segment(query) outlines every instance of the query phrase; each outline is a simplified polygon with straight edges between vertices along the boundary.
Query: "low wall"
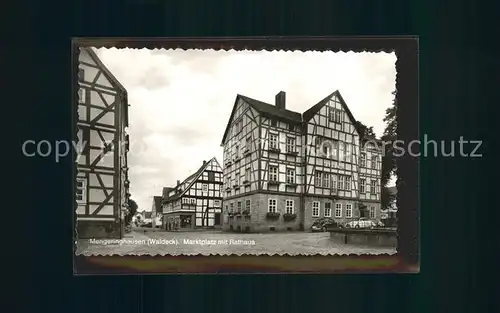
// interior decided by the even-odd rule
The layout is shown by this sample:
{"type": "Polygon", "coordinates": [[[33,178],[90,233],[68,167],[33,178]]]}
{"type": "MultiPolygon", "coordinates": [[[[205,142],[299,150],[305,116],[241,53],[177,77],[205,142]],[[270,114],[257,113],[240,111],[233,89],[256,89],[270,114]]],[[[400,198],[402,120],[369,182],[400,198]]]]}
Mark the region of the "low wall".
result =
{"type": "Polygon", "coordinates": [[[397,247],[397,231],[392,229],[388,230],[389,229],[330,229],[330,239],[337,243],[348,244],[369,245],[374,246],[393,247],[397,247]]]}

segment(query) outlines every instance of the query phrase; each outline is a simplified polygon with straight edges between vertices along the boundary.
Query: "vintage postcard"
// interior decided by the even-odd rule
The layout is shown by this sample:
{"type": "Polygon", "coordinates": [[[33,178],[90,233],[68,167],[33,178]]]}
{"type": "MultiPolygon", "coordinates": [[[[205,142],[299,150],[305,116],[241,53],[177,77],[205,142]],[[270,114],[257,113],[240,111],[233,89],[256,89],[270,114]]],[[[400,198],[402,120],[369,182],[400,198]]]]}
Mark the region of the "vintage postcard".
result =
{"type": "Polygon", "coordinates": [[[75,48],[75,130],[78,142],[75,154],[75,254],[88,256],[107,255],[191,256],[198,255],[395,255],[398,249],[398,217],[397,186],[405,177],[398,177],[394,151],[397,134],[396,52],[384,51],[276,51],[241,49],[182,49],[178,48],[140,49],[106,47],[81,44],[75,48]]]}

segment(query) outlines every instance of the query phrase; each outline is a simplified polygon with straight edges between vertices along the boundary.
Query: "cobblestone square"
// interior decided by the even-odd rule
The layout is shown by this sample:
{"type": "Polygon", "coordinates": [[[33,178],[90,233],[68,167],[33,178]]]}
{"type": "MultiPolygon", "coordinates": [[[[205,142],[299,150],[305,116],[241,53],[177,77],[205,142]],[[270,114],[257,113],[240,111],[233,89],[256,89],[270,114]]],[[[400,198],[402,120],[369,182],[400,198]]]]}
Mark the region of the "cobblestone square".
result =
{"type": "Polygon", "coordinates": [[[76,254],[93,255],[175,255],[220,254],[224,255],[235,254],[249,254],[253,255],[268,254],[310,255],[319,254],[325,255],[332,254],[394,254],[397,249],[389,248],[334,243],[329,237],[329,233],[325,232],[319,233],[294,232],[288,233],[270,233],[256,234],[226,233],[218,231],[204,232],[149,232],[141,233],[134,230],[119,241],[105,240],[79,240],[76,254]]]}

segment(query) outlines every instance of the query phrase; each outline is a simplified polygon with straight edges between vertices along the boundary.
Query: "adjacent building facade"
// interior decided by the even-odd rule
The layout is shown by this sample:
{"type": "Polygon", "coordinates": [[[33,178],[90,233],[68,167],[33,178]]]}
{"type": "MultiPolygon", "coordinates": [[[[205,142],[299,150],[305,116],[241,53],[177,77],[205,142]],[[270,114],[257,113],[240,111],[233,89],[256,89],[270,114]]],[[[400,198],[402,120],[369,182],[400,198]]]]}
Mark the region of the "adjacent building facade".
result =
{"type": "Polygon", "coordinates": [[[185,230],[199,228],[221,228],[221,217],[222,197],[221,193],[222,185],[222,169],[215,157],[208,161],[203,161],[202,166],[193,174],[188,177],[183,181],[178,181],[176,187],[165,187],[163,190],[162,202],[163,220],[163,228],[167,230],[185,230]]]}
{"type": "Polygon", "coordinates": [[[152,227],[159,227],[163,225],[161,223],[163,215],[162,204],[162,196],[153,196],[152,211],[151,209],[152,215],[152,227]]]}
{"type": "Polygon", "coordinates": [[[76,217],[78,238],[122,238],[124,233],[123,224],[125,213],[128,207],[129,187],[127,157],[129,137],[126,132],[128,125],[128,108],[127,91],[105,66],[91,48],[82,47],[77,49],[78,77],[78,99],[75,119],[80,155],[77,156],[76,191],[76,217]]]}
{"type": "Polygon", "coordinates": [[[338,91],[325,98],[302,114],[287,110],[285,92],[276,94],[275,106],[238,94],[221,144],[224,149],[224,190],[223,229],[241,231],[308,230],[317,218],[330,217],[340,222],[366,217],[376,220],[380,219],[381,148],[378,141],[362,138],[358,124],[338,91]]]}

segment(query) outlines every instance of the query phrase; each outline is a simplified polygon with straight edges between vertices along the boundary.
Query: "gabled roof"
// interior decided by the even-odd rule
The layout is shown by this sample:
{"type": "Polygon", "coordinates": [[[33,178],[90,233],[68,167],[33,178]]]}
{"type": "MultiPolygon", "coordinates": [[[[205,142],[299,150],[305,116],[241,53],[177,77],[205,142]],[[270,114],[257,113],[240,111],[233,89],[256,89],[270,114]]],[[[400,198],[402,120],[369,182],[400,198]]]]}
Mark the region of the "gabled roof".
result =
{"type": "MultiPolygon", "coordinates": [[[[214,157],[208,161],[204,164],[193,174],[189,176],[176,187],[169,190],[176,189],[176,193],[171,197],[161,199],[164,201],[169,201],[178,199],[183,196],[196,181],[201,175],[213,160],[214,161],[218,164],[219,164],[215,157],[214,157]],[[180,191],[179,191],[178,187],[181,186],[189,181],[188,185],[184,190],[180,191]]],[[[168,188],[170,187],[165,187],[168,188]]]]}
{"type": "Polygon", "coordinates": [[[320,101],[312,107],[303,113],[303,120],[306,122],[313,118],[315,114],[319,112],[322,107],[327,104],[329,100],[331,100],[333,96],[335,96],[339,99],[342,106],[342,107],[355,127],[360,137],[362,132],[357,122],[352,113],[345,102],[345,101],[338,90],[337,90],[332,93],[320,101]]]}
{"type": "Polygon", "coordinates": [[[88,53],[92,59],[100,68],[108,80],[123,93],[124,101],[124,105],[125,111],[124,109],[126,124],[127,127],[128,125],[129,118],[128,113],[128,105],[129,107],[128,98],[128,94],[126,89],[104,64],[97,55],[94,50],[90,47],[81,47],[80,49],[88,53]]]}
{"type": "Polygon", "coordinates": [[[297,123],[297,124],[302,122],[302,118],[301,114],[290,110],[284,109],[279,109],[274,105],[267,103],[245,96],[238,94],[236,97],[231,114],[226,127],[221,144],[223,146],[230,128],[238,102],[240,99],[244,101],[262,115],[268,117],[281,119],[293,123],[297,123]]]}
{"type": "Polygon", "coordinates": [[[155,209],[159,209],[161,208],[162,196],[154,196],[153,198],[155,209]]]}
{"type": "Polygon", "coordinates": [[[163,187],[162,194],[162,198],[164,199],[168,198],[168,193],[174,189],[176,188],[170,187],[163,187]]]}
{"type": "MultiPolygon", "coordinates": [[[[334,95],[338,98],[344,110],[355,127],[362,140],[362,129],[360,128],[358,123],[338,90],[337,90],[332,93],[307,110],[302,114],[292,111],[284,109],[280,109],[273,105],[238,94],[235,100],[231,114],[225,130],[221,144],[223,146],[230,128],[239,98],[243,100],[262,115],[270,117],[273,117],[294,123],[298,123],[307,122],[314,117],[314,115],[318,113],[323,106],[327,104],[329,100],[331,100],[334,95]]],[[[377,140],[374,138],[368,138],[371,140],[377,140]]]]}

